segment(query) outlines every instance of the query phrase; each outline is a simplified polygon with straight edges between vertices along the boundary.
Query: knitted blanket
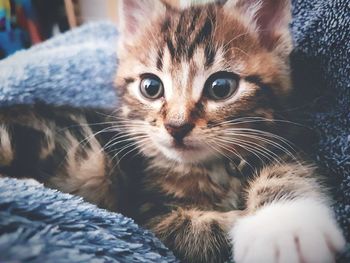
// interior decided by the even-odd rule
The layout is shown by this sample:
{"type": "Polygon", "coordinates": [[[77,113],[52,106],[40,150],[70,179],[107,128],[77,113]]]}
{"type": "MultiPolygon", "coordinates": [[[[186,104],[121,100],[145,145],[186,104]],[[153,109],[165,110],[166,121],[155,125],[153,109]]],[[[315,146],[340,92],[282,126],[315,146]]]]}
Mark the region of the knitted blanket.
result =
{"type": "Polygon", "coordinates": [[[5,178],[0,180],[0,262],[58,262],[121,262],[125,263],[136,262],[161,263],[177,261],[169,250],[149,232],[138,227],[133,221],[118,214],[99,209],[94,205],[84,202],[81,198],[45,188],[34,180],[20,180],[5,178]]]}
{"type": "Polygon", "coordinates": [[[304,95],[309,94],[310,98],[306,100],[313,99],[309,106],[305,108],[305,116],[308,122],[319,134],[319,139],[313,150],[320,164],[328,169],[328,175],[334,179],[335,197],[336,201],[335,208],[339,223],[343,228],[348,240],[350,240],[350,62],[350,3],[346,0],[293,0],[293,15],[292,32],[294,37],[295,49],[292,59],[292,65],[295,85],[304,95]]]}

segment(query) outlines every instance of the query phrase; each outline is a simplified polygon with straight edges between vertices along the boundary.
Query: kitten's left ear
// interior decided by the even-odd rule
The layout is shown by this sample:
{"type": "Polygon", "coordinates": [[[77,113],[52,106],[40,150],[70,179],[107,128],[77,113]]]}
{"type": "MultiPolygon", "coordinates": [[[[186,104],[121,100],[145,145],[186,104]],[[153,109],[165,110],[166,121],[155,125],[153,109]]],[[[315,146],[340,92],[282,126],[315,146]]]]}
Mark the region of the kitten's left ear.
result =
{"type": "Polygon", "coordinates": [[[289,24],[291,20],[291,5],[290,0],[229,0],[225,3],[224,7],[228,13],[233,10],[237,10],[244,18],[248,19],[248,23],[252,25],[253,29],[258,35],[262,45],[270,51],[276,51],[279,53],[289,53],[291,51],[292,45],[291,37],[289,29],[289,24]]]}
{"type": "Polygon", "coordinates": [[[166,5],[162,1],[158,0],[121,0],[119,8],[119,27],[122,37],[127,41],[131,39],[136,35],[142,31],[145,27],[147,25],[151,22],[153,18],[160,15],[165,14],[166,10],[166,5]]]}

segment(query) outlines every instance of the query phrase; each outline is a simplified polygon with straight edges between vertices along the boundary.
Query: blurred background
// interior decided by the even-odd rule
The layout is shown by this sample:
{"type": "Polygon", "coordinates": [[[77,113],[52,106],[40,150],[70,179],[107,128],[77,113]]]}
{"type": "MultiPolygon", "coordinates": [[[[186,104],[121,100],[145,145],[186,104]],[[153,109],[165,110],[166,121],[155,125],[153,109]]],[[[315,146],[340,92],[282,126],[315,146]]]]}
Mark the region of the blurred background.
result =
{"type": "MultiPolygon", "coordinates": [[[[0,59],[4,58],[13,53],[19,50],[27,48],[82,24],[93,21],[105,20],[109,20],[117,24],[118,18],[118,4],[121,0],[0,0],[0,59]]],[[[193,3],[207,2],[211,0],[163,0],[174,6],[186,6],[193,3]]]]}

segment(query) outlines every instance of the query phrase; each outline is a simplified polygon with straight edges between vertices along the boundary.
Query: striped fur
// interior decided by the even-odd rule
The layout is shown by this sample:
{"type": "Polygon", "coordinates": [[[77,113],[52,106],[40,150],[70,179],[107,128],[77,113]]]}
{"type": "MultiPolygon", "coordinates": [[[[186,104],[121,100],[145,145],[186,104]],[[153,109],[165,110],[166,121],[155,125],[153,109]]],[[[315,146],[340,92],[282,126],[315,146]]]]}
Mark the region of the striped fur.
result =
{"type": "MultiPolygon", "coordinates": [[[[316,170],[306,163],[305,158],[290,149],[286,140],[297,142],[298,127],[289,123],[285,110],[292,105],[289,96],[292,91],[288,58],[292,47],[288,26],[290,15],[289,1],[250,1],[230,0],[223,4],[210,4],[199,6],[191,6],[183,10],[178,10],[164,6],[158,1],[122,1],[121,16],[124,23],[135,25],[132,32],[122,27],[122,39],[119,44],[120,64],[116,80],[117,90],[122,96],[122,117],[136,123],[127,128],[130,133],[147,138],[138,144],[139,150],[148,160],[147,176],[142,180],[145,193],[141,199],[142,214],[135,217],[148,226],[185,262],[224,262],[230,244],[227,229],[227,222],[222,223],[228,211],[244,209],[243,214],[251,214],[271,203],[287,199],[293,200],[310,196],[322,202],[327,198],[316,170]],[[204,86],[207,79],[217,71],[228,71],[239,75],[239,88],[234,97],[222,102],[213,102],[205,96],[204,86]],[[145,73],[156,74],[164,84],[164,96],[154,102],[143,98],[139,91],[140,80],[145,73]],[[166,129],[167,123],[190,124],[193,128],[182,143],[192,146],[195,150],[176,150],[166,129]],[[138,13],[137,19],[127,14],[138,13]],[[146,17],[151,18],[144,23],[146,17]]],[[[232,216],[231,221],[235,221],[236,216],[232,216]]]]}
{"type": "Polygon", "coordinates": [[[299,141],[301,127],[289,121],[286,109],[291,106],[290,95],[292,90],[288,57],[291,50],[291,39],[288,31],[289,1],[228,0],[225,4],[214,3],[177,10],[157,0],[123,0],[121,8],[121,39],[118,45],[119,65],[116,81],[117,91],[120,96],[120,107],[111,113],[98,110],[49,107],[44,105],[13,107],[0,111],[0,173],[7,176],[33,177],[51,187],[82,196],[88,201],[132,217],[140,224],[151,229],[184,262],[225,262],[233,251],[237,263],[260,261],[253,252],[265,253],[266,262],[279,262],[286,254],[297,257],[296,262],[315,262],[312,249],[307,252],[303,233],[294,230],[322,226],[314,229],[311,241],[325,239],[323,250],[328,263],[342,247],[344,242],[329,209],[327,192],[315,166],[309,163],[303,153],[294,150],[289,143],[299,141]],[[214,73],[223,71],[232,73],[239,84],[237,91],[228,99],[221,101],[212,100],[205,92],[205,83],[214,73]],[[144,75],[155,74],[164,85],[164,95],[152,101],[140,93],[140,83],[144,75]],[[275,219],[284,216],[286,210],[290,215],[279,234],[268,228],[269,222],[282,223],[275,219]],[[188,128],[180,143],[169,131],[169,124],[188,128]],[[252,240],[271,240],[252,250],[250,246],[252,240]],[[321,239],[317,233],[325,233],[321,239]]]}

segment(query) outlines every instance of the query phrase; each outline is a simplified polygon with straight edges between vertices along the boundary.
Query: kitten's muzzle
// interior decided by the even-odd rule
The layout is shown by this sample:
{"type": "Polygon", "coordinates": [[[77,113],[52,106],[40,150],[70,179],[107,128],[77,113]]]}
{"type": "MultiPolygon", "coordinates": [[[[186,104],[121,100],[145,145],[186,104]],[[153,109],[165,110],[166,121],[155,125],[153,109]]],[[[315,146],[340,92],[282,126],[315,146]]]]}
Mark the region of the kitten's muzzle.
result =
{"type": "Polygon", "coordinates": [[[177,142],[181,142],[193,129],[195,125],[193,123],[177,124],[171,123],[167,123],[163,125],[168,132],[177,142]]]}

